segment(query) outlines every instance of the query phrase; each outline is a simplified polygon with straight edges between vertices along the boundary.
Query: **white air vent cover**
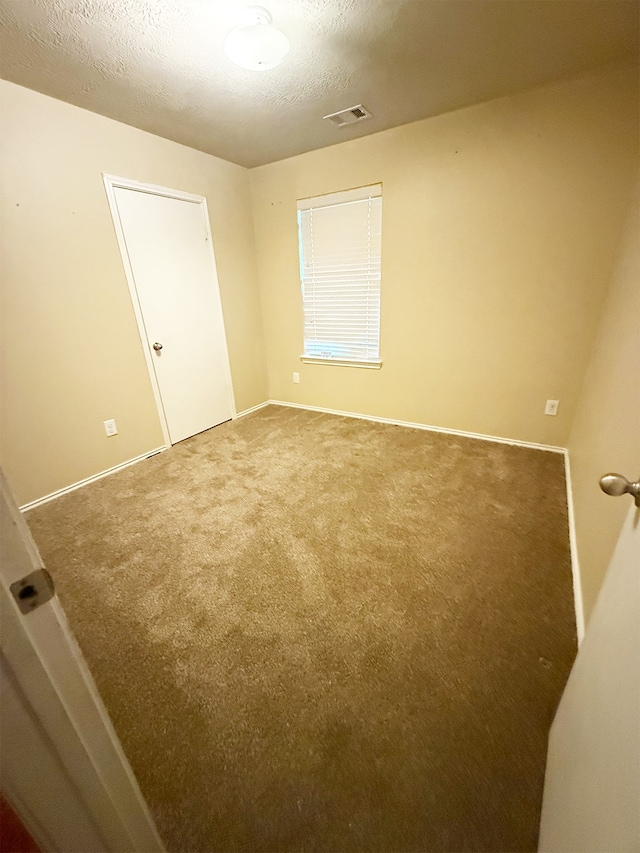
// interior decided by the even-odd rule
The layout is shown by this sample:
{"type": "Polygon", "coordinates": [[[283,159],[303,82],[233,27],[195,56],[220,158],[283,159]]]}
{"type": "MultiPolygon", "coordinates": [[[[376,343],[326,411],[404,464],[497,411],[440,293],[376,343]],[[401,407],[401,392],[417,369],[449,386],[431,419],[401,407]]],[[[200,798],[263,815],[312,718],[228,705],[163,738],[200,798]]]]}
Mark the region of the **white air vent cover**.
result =
{"type": "Polygon", "coordinates": [[[371,115],[366,108],[361,105],[357,105],[344,110],[322,117],[337,127],[341,127],[355,123],[371,117],[371,115]]]}

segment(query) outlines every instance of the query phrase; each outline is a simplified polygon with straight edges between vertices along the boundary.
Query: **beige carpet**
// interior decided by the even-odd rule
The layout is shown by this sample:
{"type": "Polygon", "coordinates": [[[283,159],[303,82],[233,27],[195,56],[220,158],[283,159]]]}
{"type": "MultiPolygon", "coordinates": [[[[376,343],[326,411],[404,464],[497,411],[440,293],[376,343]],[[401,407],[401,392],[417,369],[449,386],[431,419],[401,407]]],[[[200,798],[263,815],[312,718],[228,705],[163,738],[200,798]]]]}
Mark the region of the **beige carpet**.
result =
{"type": "Polygon", "coordinates": [[[164,453],[29,512],[26,516],[169,851],[199,851],[532,851],[536,848],[548,729],[576,651],[563,464],[557,454],[273,406],[189,439],[164,453]]]}

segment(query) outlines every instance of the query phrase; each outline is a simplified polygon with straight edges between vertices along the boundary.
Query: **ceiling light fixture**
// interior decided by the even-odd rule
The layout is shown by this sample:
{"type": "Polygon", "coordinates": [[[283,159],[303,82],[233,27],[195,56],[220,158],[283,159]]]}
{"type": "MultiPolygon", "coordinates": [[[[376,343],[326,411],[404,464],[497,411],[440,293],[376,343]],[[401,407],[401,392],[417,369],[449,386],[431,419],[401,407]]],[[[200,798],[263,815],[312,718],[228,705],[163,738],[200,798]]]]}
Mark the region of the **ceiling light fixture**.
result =
{"type": "Polygon", "coordinates": [[[224,40],[224,50],[228,57],[240,67],[251,70],[269,70],[279,65],[290,50],[290,44],[286,35],[271,25],[271,16],[265,8],[258,6],[252,6],[245,9],[243,15],[243,23],[229,32],[224,40]]]}

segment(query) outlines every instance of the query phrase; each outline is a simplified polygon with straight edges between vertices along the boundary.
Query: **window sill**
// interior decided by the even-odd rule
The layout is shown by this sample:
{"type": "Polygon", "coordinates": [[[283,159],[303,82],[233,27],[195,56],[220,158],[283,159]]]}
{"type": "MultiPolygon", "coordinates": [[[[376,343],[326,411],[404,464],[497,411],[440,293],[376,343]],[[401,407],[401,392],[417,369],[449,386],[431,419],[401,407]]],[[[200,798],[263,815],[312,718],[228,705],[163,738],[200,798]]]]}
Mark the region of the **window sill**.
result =
{"type": "Polygon", "coordinates": [[[372,369],[380,369],[382,365],[382,361],[363,361],[343,359],[339,359],[312,357],[303,355],[299,358],[303,363],[331,365],[345,367],[352,367],[372,369]]]}

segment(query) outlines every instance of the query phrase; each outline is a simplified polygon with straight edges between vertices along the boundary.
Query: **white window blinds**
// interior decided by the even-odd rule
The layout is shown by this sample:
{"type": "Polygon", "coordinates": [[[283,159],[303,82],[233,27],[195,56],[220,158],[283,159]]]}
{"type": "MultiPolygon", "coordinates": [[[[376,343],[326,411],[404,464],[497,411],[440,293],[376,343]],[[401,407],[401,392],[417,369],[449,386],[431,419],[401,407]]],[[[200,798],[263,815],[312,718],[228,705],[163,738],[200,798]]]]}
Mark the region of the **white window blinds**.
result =
{"type": "Polygon", "coordinates": [[[382,184],[298,201],[299,245],[304,318],[304,357],[334,361],[379,364],[381,234],[382,212],[382,184]]]}

